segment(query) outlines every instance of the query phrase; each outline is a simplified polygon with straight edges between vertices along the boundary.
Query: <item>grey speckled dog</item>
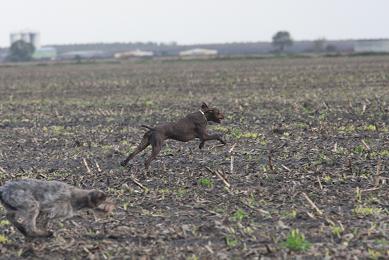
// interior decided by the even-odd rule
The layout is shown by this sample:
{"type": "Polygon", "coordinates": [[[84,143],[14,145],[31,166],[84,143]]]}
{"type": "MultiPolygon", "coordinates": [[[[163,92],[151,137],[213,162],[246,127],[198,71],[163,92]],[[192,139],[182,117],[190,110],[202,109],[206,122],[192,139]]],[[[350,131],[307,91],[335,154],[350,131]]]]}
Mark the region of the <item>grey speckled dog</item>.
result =
{"type": "Polygon", "coordinates": [[[7,211],[7,218],[21,233],[27,237],[47,237],[52,236],[52,232],[47,230],[47,225],[49,220],[57,218],[65,219],[72,217],[75,211],[85,208],[96,208],[107,199],[104,192],[96,190],[85,190],[57,181],[47,181],[31,179],[23,179],[21,180],[9,181],[0,187],[0,200],[7,211]]]}

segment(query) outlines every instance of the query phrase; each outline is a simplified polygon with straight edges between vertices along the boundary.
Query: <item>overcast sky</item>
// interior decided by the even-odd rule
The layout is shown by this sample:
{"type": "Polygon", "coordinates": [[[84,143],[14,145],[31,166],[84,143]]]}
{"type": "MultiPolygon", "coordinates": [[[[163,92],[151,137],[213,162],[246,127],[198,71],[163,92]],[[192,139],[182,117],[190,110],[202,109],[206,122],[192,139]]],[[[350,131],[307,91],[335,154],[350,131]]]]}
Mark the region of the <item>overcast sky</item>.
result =
{"type": "Polygon", "coordinates": [[[41,32],[41,41],[42,45],[70,43],[115,42],[129,42],[142,41],[165,42],[175,41],[182,44],[199,43],[210,43],[256,41],[270,41],[273,34],[279,30],[288,30],[295,40],[310,40],[319,38],[336,39],[389,38],[389,0],[108,0],[0,0],[0,46],[4,47],[9,45],[9,36],[11,32],[29,29],[41,32]]]}

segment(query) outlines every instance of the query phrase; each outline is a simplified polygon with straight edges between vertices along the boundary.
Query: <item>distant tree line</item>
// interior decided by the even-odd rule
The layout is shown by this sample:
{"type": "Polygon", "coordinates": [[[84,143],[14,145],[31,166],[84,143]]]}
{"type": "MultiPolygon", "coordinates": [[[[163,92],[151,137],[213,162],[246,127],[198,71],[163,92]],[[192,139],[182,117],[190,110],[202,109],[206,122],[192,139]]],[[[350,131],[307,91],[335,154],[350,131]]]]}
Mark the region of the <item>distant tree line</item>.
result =
{"type": "Polygon", "coordinates": [[[7,58],[8,61],[18,62],[25,61],[30,61],[35,50],[35,47],[30,43],[28,43],[22,40],[18,40],[13,43],[10,48],[9,54],[7,58]]]}
{"type": "Polygon", "coordinates": [[[92,50],[105,52],[111,55],[115,53],[139,49],[146,51],[153,51],[156,56],[174,56],[178,55],[180,51],[196,48],[216,49],[220,55],[224,56],[235,55],[261,55],[279,51],[286,51],[290,53],[319,52],[332,52],[336,51],[343,52],[352,52],[355,40],[333,41],[328,41],[324,39],[319,39],[321,42],[311,41],[293,41],[292,39],[292,45],[287,44],[282,47],[273,44],[273,42],[238,42],[214,44],[172,45],[152,42],[146,43],[107,43],[85,44],[59,45],[53,45],[57,50],[58,54],[74,51],[88,51],[92,50]]]}
{"type": "MultiPolygon", "coordinates": [[[[174,42],[170,43],[144,42],[114,43],[75,44],[61,45],[53,45],[59,55],[69,52],[82,51],[99,51],[105,53],[105,57],[111,57],[116,53],[134,50],[153,51],[155,56],[177,56],[182,51],[195,48],[213,49],[218,51],[219,55],[224,56],[238,56],[261,55],[276,52],[300,53],[309,52],[321,53],[342,52],[352,52],[355,40],[335,41],[328,41],[323,38],[318,39],[314,41],[294,41],[288,31],[279,31],[273,35],[272,42],[237,42],[214,44],[204,44],[180,45],[174,42]]],[[[22,41],[16,41],[8,50],[8,55],[7,60],[12,61],[27,61],[31,60],[35,48],[30,44],[22,41]]],[[[4,49],[0,52],[5,53],[4,49]]]]}

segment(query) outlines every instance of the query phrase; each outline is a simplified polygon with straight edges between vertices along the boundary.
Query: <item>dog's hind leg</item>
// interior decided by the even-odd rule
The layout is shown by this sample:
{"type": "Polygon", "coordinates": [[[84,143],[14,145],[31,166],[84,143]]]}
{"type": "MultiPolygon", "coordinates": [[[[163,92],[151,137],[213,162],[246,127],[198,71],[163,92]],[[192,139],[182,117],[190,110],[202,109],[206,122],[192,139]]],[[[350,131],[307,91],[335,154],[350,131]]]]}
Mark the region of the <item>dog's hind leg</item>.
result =
{"type": "Polygon", "coordinates": [[[49,220],[49,216],[47,214],[40,212],[37,218],[36,219],[36,224],[37,228],[41,229],[42,230],[47,230],[47,228],[49,220]]]}
{"type": "Polygon", "coordinates": [[[151,161],[155,159],[161,150],[163,142],[161,137],[153,136],[152,145],[152,151],[151,155],[145,162],[145,169],[148,169],[151,162],[151,161]]]}
{"type": "Polygon", "coordinates": [[[122,165],[120,166],[125,166],[132,158],[142,151],[147,147],[150,145],[150,132],[147,132],[143,137],[140,144],[138,145],[134,151],[130,154],[129,155],[125,160],[120,163],[122,165]]]}
{"type": "Polygon", "coordinates": [[[37,203],[31,203],[31,207],[27,210],[26,209],[23,222],[28,237],[48,237],[52,236],[52,232],[46,231],[48,230],[43,230],[39,229],[36,225],[37,225],[36,221],[40,211],[39,212],[39,207],[37,203]]]}

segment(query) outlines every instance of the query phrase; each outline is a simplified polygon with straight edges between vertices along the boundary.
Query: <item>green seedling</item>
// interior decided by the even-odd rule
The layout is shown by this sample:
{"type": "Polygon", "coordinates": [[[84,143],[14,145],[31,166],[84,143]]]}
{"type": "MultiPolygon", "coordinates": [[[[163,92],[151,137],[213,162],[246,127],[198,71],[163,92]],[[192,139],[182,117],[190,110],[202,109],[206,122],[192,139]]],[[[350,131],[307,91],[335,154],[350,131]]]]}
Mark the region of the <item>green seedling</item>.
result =
{"type": "Polygon", "coordinates": [[[327,175],[323,177],[323,181],[327,183],[330,183],[332,181],[332,177],[328,175],[327,175]]]}
{"type": "Polygon", "coordinates": [[[366,126],[365,125],[364,130],[369,131],[376,131],[377,129],[375,125],[371,125],[371,124],[366,126]]]}
{"type": "Polygon", "coordinates": [[[10,222],[7,220],[1,220],[0,222],[0,226],[6,226],[10,225],[10,222]]]}
{"type": "Polygon", "coordinates": [[[374,260],[379,259],[382,257],[382,253],[376,250],[369,248],[368,247],[368,251],[369,259],[370,259],[374,260]]]}
{"type": "Polygon", "coordinates": [[[236,247],[238,244],[238,240],[232,237],[225,237],[225,240],[228,247],[231,248],[236,247]]]}
{"type": "Polygon", "coordinates": [[[305,123],[303,123],[299,122],[301,123],[296,123],[295,126],[296,128],[303,129],[308,128],[308,125],[305,123]]]}
{"type": "Polygon", "coordinates": [[[324,121],[327,117],[329,115],[325,112],[320,112],[319,119],[320,121],[324,121]]]}
{"type": "Polygon", "coordinates": [[[147,100],[144,102],[144,106],[147,107],[152,107],[154,104],[155,103],[151,100],[147,100]]]}
{"type": "Polygon", "coordinates": [[[247,215],[246,214],[242,209],[239,209],[235,211],[232,217],[233,220],[237,222],[241,222],[247,215]]]}
{"type": "Polygon", "coordinates": [[[240,135],[242,136],[240,138],[255,139],[259,138],[258,137],[258,134],[256,133],[246,132],[248,133],[244,133],[240,135]]]}
{"type": "Polygon", "coordinates": [[[192,255],[186,258],[188,260],[199,260],[199,257],[195,255],[192,255]]]}
{"type": "Polygon", "coordinates": [[[355,126],[351,125],[347,126],[342,126],[338,128],[338,131],[341,133],[345,133],[347,134],[354,133],[356,130],[355,126]]]}
{"type": "Polygon", "coordinates": [[[184,197],[188,192],[188,190],[183,188],[180,188],[176,190],[176,196],[179,197],[184,197]]]}
{"type": "Polygon", "coordinates": [[[357,154],[363,154],[365,151],[365,147],[363,145],[359,145],[357,146],[352,150],[357,154]]]}
{"type": "Polygon", "coordinates": [[[357,215],[359,217],[364,217],[373,215],[377,215],[381,213],[382,211],[383,210],[379,208],[367,207],[357,206],[359,207],[357,207],[353,209],[353,213],[357,215]]]}
{"type": "Polygon", "coordinates": [[[129,203],[127,202],[123,204],[123,208],[126,212],[127,211],[129,203]]]}
{"type": "Polygon", "coordinates": [[[294,209],[290,210],[292,211],[288,211],[283,214],[283,218],[284,217],[288,219],[295,219],[297,216],[297,211],[294,209]]]}
{"type": "Polygon", "coordinates": [[[388,158],[389,156],[389,150],[383,150],[379,151],[374,151],[370,153],[370,157],[373,158],[381,157],[384,158],[388,158]]]}
{"type": "Polygon", "coordinates": [[[206,178],[202,178],[198,181],[199,185],[200,185],[204,187],[211,188],[213,187],[213,181],[210,179],[206,178]]]}
{"type": "Polygon", "coordinates": [[[212,126],[212,128],[211,126],[212,130],[225,133],[229,132],[229,129],[227,127],[221,126],[212,126]]]}
{"type": "Polygon", "coordinates": [[[65,133],[66,131],[64,127],[65,126],[52,126],[48,129],[50,129],[54,135],[61,135],[65,133]]]}
{"type": "Polygon", "coordinates": [[[336,236],[336,237],[340,238],[342,233],[344,232],[344,230],[342,226],[332,225],[331,227],[331,231],[332,235],[336,236]]]}
{"type": "Polygon", "coordinates": [[[287,238],[287,240],[282,243],[285,247],[293,251],[306,251],[311,247],[311,243],[306,240],[304,235],[301,233],[300,233],[298,229],[293,229],[289,234],[287,238]]]}
{"type": "Polygon", "coordinates": [[[0,234],[0,244],[5,244],[9,242],[8,238],[4,235],[0,234]]]}

